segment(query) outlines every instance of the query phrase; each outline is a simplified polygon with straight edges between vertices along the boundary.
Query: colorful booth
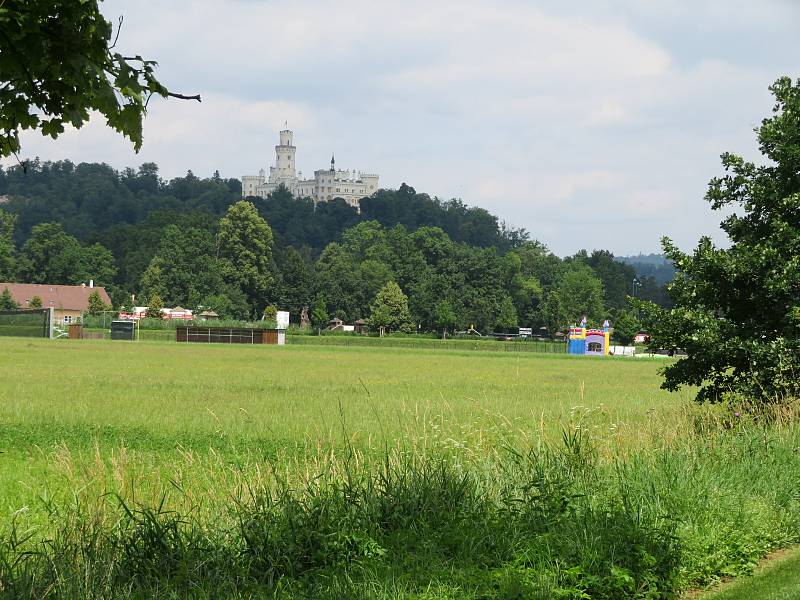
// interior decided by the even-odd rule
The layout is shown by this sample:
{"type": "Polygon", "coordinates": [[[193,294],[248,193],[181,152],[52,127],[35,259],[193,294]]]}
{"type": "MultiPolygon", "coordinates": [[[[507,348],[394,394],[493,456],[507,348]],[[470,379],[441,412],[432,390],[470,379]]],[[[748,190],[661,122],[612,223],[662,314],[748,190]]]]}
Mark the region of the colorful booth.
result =
{"type": "Polygon", "coordinates": [[[587,329],[584,322],[580,327],[571,327],[567,343],[567,350],[568,354],[587,355],[604,356],[609,354],[610,331],[606,323],[602,329],[587,329]]]}

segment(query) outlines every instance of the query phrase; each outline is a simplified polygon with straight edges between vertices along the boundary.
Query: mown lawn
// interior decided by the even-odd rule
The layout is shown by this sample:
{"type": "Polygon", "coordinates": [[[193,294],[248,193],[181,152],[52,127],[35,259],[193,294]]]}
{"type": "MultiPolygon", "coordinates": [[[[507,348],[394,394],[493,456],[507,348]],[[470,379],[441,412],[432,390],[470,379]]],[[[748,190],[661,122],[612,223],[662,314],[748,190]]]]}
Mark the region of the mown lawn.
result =
{"type": "Polygon", "coordinates": [[[699,596],[697,600],[795,600],[800,599],[800,549],[794,549],[783,553],[767,561],[751,576],[744,576],[724,584],[718,589],[699,596]]]}

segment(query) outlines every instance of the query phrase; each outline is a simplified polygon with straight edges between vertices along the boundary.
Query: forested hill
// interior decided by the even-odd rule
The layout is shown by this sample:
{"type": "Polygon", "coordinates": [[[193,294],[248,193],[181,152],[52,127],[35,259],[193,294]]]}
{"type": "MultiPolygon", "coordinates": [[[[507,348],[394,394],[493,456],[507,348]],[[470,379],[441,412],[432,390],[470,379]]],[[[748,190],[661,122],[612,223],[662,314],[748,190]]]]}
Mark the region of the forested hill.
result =
{"type": "MultiPolygon", "coordinates": [[[[403,184],[398,190],[382,190],[361,201],[361,213],[340,200],[314,205],[309,199],[296,199],[281,189],[266,198],[240,202],[241,182],[216,175],[202,180],[191,173],[168,181],[161,179],[155,164],[117,171],[104,164],[36,161],[29,163],[26,172],[19,166],[0,171],[0,281],[75,284],[92,279],[108,288],[117,306],[129,303],[134,292],[140,305],[158,297],[167,305],[204,306],[231,317],[259,316],[267,304],[289,309],[296,319],[303,306],[313,306],[317,315],[326,314],[350,321],[369,317],[378,291],[394,281],[408,298],[411,322],[428,329],[474,326],[486,330],[527,326],[555,331],[585,315],[595,322],[624,316],[635,270],[604,250],[582,251],[571,257],[559,258],[521,229],[508,228],[485,209],[465,206],[460,200],[440,201],[403,184]]],[[[635,295],[664,302],[663,288],[647,277],[635,295]]]]}
{"type": "Polygon", "coordinates": [[[670,281],[674,278],[676,270],[674,264],[662,254],[640,254],[638,255],[617,257],[617,261],[630,265],[635,269],[638,276],[644,278],[651,277],[658,285],[662,285],[670,281]]]}
{"type": "MultiPolygon", "coordinates": [[[[76,165],[69,161],[45,162],[35,161],[28,162],[27,171],[17,166],[4,171],[0,166],[0,195],[9,196],[4,208],[18,215],[14,240],[19,246],[28,238],[34,225],[43,222],[60,222],[69,234],[84,242],[101,241],[111,227],[138,224],[157,211],[179,214],[202,212],[218,217],[241,196],[241,182],[237,179],[222,179],[217,172],[210,178],[202,180],[189,171],[186,176],[166,181],[160,179],[157,164],[145,163],[136,170],[128,168],[118,172],[106,164],[84,163],[76,165]]],[[[403,184],[398,190],[381,190],[373,196],[362,200],[360,213],[341,200],[315,205],[309,200],[296,200],[287,192],[277,192],[268,199],[251,199],[271,227],[277,243],[309,248],[315,256],[329,243],[339,238],[344,230],[362,221],[376,220],[386,227],[402,224],[412,231],[422,226],[438,226],[454,241],[480,247],[495,247],[504,252],[528,238],[525,231],[508,228],[483,208],[468,207],[458,200],[440,201],[403,184]]]]}

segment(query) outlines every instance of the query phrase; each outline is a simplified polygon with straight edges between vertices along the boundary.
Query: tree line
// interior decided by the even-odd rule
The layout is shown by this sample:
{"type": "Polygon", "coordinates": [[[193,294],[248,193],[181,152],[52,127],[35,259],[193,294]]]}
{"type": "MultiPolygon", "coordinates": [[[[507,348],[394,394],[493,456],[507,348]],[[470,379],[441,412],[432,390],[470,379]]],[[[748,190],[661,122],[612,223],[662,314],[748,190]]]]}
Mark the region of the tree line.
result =
{"type": "Polygon", "coordinates": [[[106,165],[32,161],[26,172],[19,166],[0,171],[0,193],[5,198],[0,211],[0,279],[37,283],[75,284],[93,279],[107,288],[116,306],[148,305],[155,299],[165,305],[210,308],[228,318],[258,318],[269,305],[289,310],[296,321],[305,306],[318,322],[335,316],[347,322],[371,318],[376,324],[388,304],[407,314],[398,321],[383,317],[390,329],[419,330],[467,329],[509,331],[521,325],[551,334],[584,316],[599,325],[606,317],[635,329],[626,301],[630,293],[663,303],[663,288],[654,284],[631,288],[637,272],[605,250],[583,251],[562,259],[523,230],[509,227],[483,209],[468,207],[458,200],[440,201],[403,184],[398,190],[382,190],[361,201],[361,212],[340,200],[315,205],[310,199],[296,199],[283,187],[266,198],[240,199],[240,181],[213,176],[204,180],[191,174],[164,182],[155,164],[145,163],[137,170],[116,171],[106,165]]]}

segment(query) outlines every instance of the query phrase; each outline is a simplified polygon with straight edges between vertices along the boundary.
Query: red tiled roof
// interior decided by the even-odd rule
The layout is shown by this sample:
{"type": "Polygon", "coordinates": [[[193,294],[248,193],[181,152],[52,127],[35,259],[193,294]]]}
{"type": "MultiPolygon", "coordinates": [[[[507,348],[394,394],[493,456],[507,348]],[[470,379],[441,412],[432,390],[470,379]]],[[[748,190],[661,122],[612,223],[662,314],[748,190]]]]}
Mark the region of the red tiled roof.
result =
{"type": "Polygon", "coordinates": [[[35,296],[39,296],[42,300],[42,307],[86,311],[88,307],[88,298],[93,291],[97,291],[104,302],[110,305],[112,301],[103,287],[38,284],[28,284],[5,282],[0,282],[0,295],[7,287],[16,302],[23,308],[29,308],[30,300],[35,296]]]}

